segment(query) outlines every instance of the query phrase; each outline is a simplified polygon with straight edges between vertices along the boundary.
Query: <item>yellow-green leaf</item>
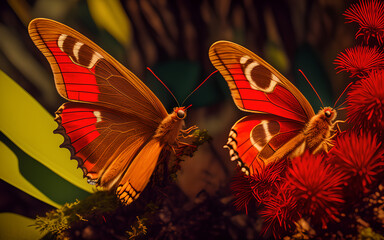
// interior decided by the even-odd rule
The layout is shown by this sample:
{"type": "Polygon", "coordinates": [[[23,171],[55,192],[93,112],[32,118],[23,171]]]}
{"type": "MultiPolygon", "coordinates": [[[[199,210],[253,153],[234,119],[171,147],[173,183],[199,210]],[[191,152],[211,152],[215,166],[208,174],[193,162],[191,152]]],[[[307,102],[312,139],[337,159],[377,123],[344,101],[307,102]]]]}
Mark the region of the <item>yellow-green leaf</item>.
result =
{"type": "Polygon", "coordinates": [[[38,161],[60,176],[76,186],[89,192],[93,192],[93,188],[83,178],[83,173],[81,169],[77,167],[77,161],[71,160],[69,151],[58,147],[63,141],[63,137],[57,134],[53,134],[53,130],[57,128],[57,124],[49,113],[32,97],[23,89],[4,73],[0,69],[0,130],[21,149],[30,156],[38,161]]]}
{"type": "Polygon", "coordinates": [[[26,240],[41,239],[41,234],[36,228],[30,225],[35,224],[35,220],[14,213],[10,213],[6,212],[7,213],[0,213],[0,239],[15,240],[26,240]]]}
{"type": "Polygon", "coordinates": [[[18,188],[28,194],[42,201],[55,207],[60,207],[60,205],[50,199],[42,193],[34,186],[22,176],[19,170],[19,163],[16,155],[2,142],[0,142],[0,178],[12,185],[18,188]]]}
{"type": "Polygon", "coordinates": [[[103,0],[88,0],[88,6],[92,17],[96,24],[100,27],[106,30],[116,39],[123,45],[125,46],[129,44],[131,36],[130,35],[131,29],[129,19],[124,10],[119,0],[111,0],[107,1],[103,0]]]}

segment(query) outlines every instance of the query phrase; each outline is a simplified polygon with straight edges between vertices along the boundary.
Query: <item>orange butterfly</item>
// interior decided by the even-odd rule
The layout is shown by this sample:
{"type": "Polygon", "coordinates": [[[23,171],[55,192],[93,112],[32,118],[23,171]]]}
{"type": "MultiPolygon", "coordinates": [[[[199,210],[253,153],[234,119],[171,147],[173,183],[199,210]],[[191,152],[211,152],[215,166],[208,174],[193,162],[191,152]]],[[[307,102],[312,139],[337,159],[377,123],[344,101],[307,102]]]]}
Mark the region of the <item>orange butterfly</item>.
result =
{"type": "Polygon", "coordinates": [[[209,51],[209,56],[212,63],[220,72],[228,83],[234,102],[240,110],[256,113],[238,120],[231,129],[227,143],[225,147],[229,149],[231,160],[237,162],[241,169],[246,175],[253,174],[269,164],[284,158],[291,158],[301,155],[306,149],[314,154],[323,151],[327,151],[331,145],[330,141],[337,113],[335,109],[328,107],[323,108],[316,114],[307,100],[296,87],[281,74],[257,55],[242,46],[226,41],[220,41],[213,44],[209,51]]]}
{"type": "Polygon", "coordinates": [[[177,107],[169,115],[160,101],[149,88],[132,73],[97,45],[70,27],[52,20],[39,18],[31,21],[28,28],[30,36],[35,44],[45,56],[49,62],[53,72],[57,90],[61,96],[70,101],[65,103],[57,110],[55,119],[59,125],[55,132],[64,136],[64,143],[60,146],[68,148],[71,154],[71,158],[77,160],[90,184],[97,184],[107,188],[115,188],[118,195],[122,202],[129,204],[137,198],[146,186],[156,166],[161,151],[167,147],[177,146],[179,142],[178,138],[182,134],[188,134],[189,130],[182,130],[186,113],[186,107],[177,107]]]}

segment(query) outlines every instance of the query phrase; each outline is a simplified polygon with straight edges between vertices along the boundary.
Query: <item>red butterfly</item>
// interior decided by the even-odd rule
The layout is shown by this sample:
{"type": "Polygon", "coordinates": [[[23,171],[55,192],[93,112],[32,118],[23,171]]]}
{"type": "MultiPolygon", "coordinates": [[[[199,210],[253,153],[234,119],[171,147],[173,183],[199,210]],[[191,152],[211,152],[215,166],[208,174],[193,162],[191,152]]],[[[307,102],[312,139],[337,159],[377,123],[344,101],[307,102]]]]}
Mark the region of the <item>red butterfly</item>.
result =
{"type": "Polygon", "coordinates": [[[156,166],[160,153],[165,147],[178,145],[180,133],[188,133],[182,129],[186,115],[186,108],[182,107],[176,108],[169,114],[154,93],[131,72],[93,42],[68,26],[49,19],[34,19],[29,25],[29,33],[33,41],[50,63],[53,72],[57,90],[61,96],[70,101],[64,104],[57,110],[55,119],[59,125],[55,132],[64,136],[64,142],[61,146],[69,149],[72,158],[77,160],[89,182],[109,188],[115,188],[120,199],[127,205],[136,199],[146,186],[156,166]]]}
{"type": "Polygon", "coordinates": [[[220,72],[228,83],[234,101],[238,108],[244,111],[256,113],[238,120],[232,128],[226,146],[229,150],[231,160],[237,162],[241,169],[246,175],[253,174],[269,164],[284,158],[292,158],[300,155],[306,150],[315,153],[328,150],[331,145],[330,141],[337,113],[335,109],[328,107],[321,109],[316,115],[309,103],[296,87],[281,74],[271,66],[255,54],[242,46],[226,41],[220,41],[213,44],[209,51],[209,56],[212,63],[220,72]]]}

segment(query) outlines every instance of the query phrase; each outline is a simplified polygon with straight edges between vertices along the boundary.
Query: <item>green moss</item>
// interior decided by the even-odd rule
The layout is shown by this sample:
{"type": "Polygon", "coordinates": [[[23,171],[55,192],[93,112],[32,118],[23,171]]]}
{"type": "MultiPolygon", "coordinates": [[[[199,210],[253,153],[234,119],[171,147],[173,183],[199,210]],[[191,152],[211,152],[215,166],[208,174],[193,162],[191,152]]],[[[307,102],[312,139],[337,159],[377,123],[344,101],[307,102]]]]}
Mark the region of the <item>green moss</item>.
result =
{"type": "Polygon", "coordinates": [[[192,135],[195,137],[195,141],[194,139],[193,144],[197,146],[201,145],[206,142],[210,140],[211,140],[211,136],[209,135],[207,130],[206,129],[200,130],[202,129],[198,129],[194,131],[192,135]]]}
{"type": "Polygon", "coordinates": [[[371,228],[368,227],[361,230],[358,237],[359,240],[384,240],[384,238],[383,236],[379,234],[374,232],[371,228]]]}
{"type": "Polygon", "coordinates": [[[108,191],[99,191],[85,199],[81,201],[77,200],[72,203],[68,203],[64,204],[61,208],[47,212],[45,216],[37,216],[35,222],[34,226],[42,232],[60,239],[64,239],[64,231],[69,229],[73,223],[81,221],[87,221],[96,215],[100,215],[104,213],[108,213],[113,211],[119,206],[119,202],[114,194],[108,191]]]}
{"type": "Polygon", "coordinates": [[[130,240],[131,239],[137,239],[146,235],[147,233],[147,227],[145,226],[145,222],[148,220],[145,218],[141,218],[138,216],[137,215],[137,220],[131,227],[131,231],[127,231],[126,233],[128,234],[130,240]]]}

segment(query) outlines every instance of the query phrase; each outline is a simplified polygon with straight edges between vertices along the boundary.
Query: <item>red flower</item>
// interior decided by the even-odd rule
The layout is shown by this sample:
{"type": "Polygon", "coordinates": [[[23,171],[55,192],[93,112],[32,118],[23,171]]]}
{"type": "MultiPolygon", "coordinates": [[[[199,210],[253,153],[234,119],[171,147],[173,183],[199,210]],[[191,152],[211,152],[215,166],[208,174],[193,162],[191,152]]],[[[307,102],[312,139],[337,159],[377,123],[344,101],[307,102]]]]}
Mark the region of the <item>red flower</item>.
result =
{"type": "Polygon", "coordinates": [[[313,155],[306,151],[303,155],[292,160],[292,165],[287,174],[287,187],[292,191],[294,199],[295,199],[300,207],[300,211],[304,214],[311,216],[312,222],[316,224],[316,221],[321,222],[323,228],[325,228],[328,221],[331,220],[337,220],[336,216],[339,212],[338,207],[344,202],[342,192],[343,176],[337,172],[333,171],[332,166],[327,164],[323,161],[321,155],[313,155]]]}
{"type": "Polygon", "coordinates": [[[379,135],[383,135],[384,131],[384,70],[376,72],[376,71],[369,74],[367,78],[361,80],[352,86],[348,94],[347,99],[348,106],[347,107],[347,122],[354,124],[354,128],[355,127],[362,129],[376,131],[380,133],[379,135]]]}
{"type": "Polygon", "coordinates": [[[375,0],[370,1],[362,1],[356,4],[352,4],[350,8],[345,12],[346,19],[350,21],[347,22],[357,22],[360,26],[360,30],[356,33],[356,37],[363,36],[365,42],[368,43],[370,37],[376,38],[380,45],[382,44],[384,39],[384,6],[383,2],[375,0]]]}
{"type": "Polygon", "coordinates": [[[384,148],[380,147],[381,143],[377,141],[376,136],[372,136],[371,132],[357,134],[356,132],[352,131],[340,135],[337,138],[334,146],[329,153],[329,163],[333,164],[345,177],[345,178],[348,183],[349,193],[353,192],[359,196],[364,192],[365,193],[369,192],[369,185],[375,182],[376,178],[377,178],[384,173],[384,148]]]}
{"type": "Polygon", "coordinates": [[[235,198],[234,204],[238,210],[245,210],[247,214],[248,212],[248,207],[250,203],[254,200],[253,195],[253,190],[251,186],[251,184],[252,180],[250,176],[245,176],[242,172],[233,178],[233,179],[231,183],[231,189],[233,194],[235,198]]]}
{"type": "Polygon", "coordinates": [[[231,184],[231,188],[233,193],[235,197],[235,201],[234,203],[239,210],[244,209],[248,212],[248,206],[252,200],[256,200],[253,204],[259,205],[272,194],[276,194],[279,185],[283,179],[283,172],[286,166],[286,161],[280,161],[277,163],[269,164],[259,172],[255,173],[256,174],[250,176],[246,176],[242,173],[234,178],[231,184]]]}
{"type": "Polygon", "coordinates": [[[335,65],[339,65],[335,69],[340,69],[338,73],[343,71],[350,72],[352,77],[355,76],[362,77],[366,76],[369,71],[376,70],[384,66],[384,54],[378,50],[376,46],[372,48],[365,46],[357,46],[355,47],[346,49],[345,52],[341,52],[337,57],[334,62],[335,65]]]}
{"type": "Polygon", "coordinates": [[[267,199],[264,203],[264,208],[260,212],[260,213],[264,220],[263,227],[263,234],[272,233],[275,239],[282,239],[282,236],[294,230],[295,228],[295,222],[299,220],[301,216],[297,208],[297,204],[291,192],[284,187],[282,187],[275,196],[267,199]]]}
{"type": "Polygon", "coordinates": [[[284,178],[283,173],[286,168],[287,163],[284,159],[276,163],[269,164],[258,173],[251,176],[252,179],[251,186],[253,190],[253,194],[255,198],[258,202],[261,202],[267,198],[272,194],[270,193],[276,193],[277,189],[278,189],[280,184],[284,178]]]}

